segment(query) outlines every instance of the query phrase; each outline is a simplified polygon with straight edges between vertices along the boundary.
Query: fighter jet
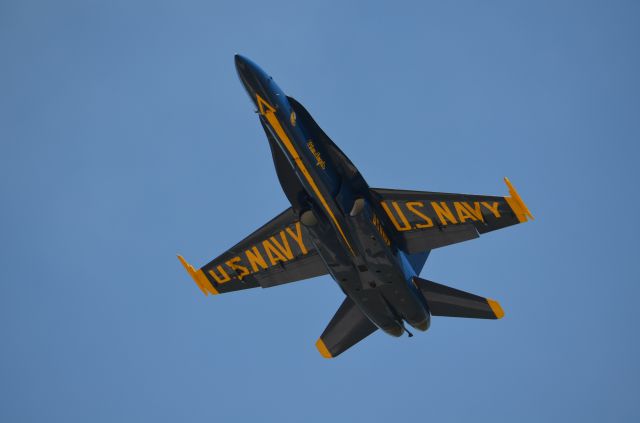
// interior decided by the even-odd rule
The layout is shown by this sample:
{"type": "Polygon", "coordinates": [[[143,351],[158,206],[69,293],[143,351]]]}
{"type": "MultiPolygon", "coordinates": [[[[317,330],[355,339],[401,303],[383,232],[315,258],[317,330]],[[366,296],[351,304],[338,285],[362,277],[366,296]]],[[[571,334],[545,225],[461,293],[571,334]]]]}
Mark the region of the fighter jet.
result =
{"type": "Polygon", "coordinates": [[[335,357],[379,329],[392,336],[412,335],[406,325],[423,332],[429,328],[431,316],[501,319],[504,314],[498,302],[418,277],[432,249],[477,238],[481,234],[534,219],[530,211],[506,177],[509,197],[372,188],[351,161],[326,134],[297,100],[286,95],[267,73],[246,57],[235,55],[235,65],[240,79],[253,103],[269,144],[279,182],[291,206],[224,253],[197,270],[178,255],[181,262],[205,295],[216,295],[257,287],[267,288],[329,274],[346,297],[315,345],[324,358],[335,357]]]}

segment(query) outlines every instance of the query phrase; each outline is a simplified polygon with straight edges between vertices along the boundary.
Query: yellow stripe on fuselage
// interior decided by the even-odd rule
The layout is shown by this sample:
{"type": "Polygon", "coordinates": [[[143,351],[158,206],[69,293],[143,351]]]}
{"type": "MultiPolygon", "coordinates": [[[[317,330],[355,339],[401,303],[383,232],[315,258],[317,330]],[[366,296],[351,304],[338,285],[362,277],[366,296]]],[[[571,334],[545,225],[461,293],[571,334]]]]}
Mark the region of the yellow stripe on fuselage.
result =
{"type": "Polygon", "coordinates": [[[283,143],[285,147],[289,152],[302,173],[327,212],[344,240],[352,255],[356,255],[337,219],[303,162],[293,144],[285,132],[278,119],[275,114],[275,109],[261,97],[256,92],[256,97],[260,112],[267,120],[283,143]]]}

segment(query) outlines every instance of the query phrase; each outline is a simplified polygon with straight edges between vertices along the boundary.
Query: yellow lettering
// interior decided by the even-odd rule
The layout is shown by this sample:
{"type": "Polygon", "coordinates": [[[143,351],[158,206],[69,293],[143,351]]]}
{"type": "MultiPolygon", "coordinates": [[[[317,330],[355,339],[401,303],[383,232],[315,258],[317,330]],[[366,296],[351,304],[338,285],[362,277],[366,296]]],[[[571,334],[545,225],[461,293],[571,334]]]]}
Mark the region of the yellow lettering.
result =
{"type": "Polygon", "coordinates": [[[453,214],[445,202],[440,202],[440,204],[432,200],[431,204],[438,217],[443,225],[447,225],[447,219],[454,224],[458,224],[453,214]]]}
{"type": "Polygon", "coordinates": [[[285,257],[268,241],[270,240],[264,240],[262,243],[272,265],[276,265],[278,261],[286,262],[287,261],[285,257]]]}
{"type": "Polygon", "coordinates": [[[254,273],[260,270],[257,265],[261,266],[262,270],[269,268],[266,262],[256,246],[254,246],[250,250],[246,250],[245,253],[248,261],[252,268],[254,273]]]}
{"type": "Polygon", "coordinates": [[[285,257],[289,260],[293,259],[293,254],[291,248],[285,235],[285,231],[281,231],[280,233],[281,241],[282,239],[282,244],[279,243],[274,236],[270,237],[271,242],[276,246],[285,257]]]}
{"type": "Polygon", "coordinates": [[[473,208],[466,202],[461,203],[463,204],[472,215],[476,217],[476,219],[480,221],[484,221],[484,217],[481,210],[481,206],[479,202],[473,202],[474,206],[473,208]]]}
{"type": "Polygon", "coordinates": [[[247,267],[237,264],[237,263],[241,262],[241,258],[237,256],[225,262],[237,275],[240,280],[242,280],[244,276],[246,276],[250,274],[250,273],[247,267]]]}
{"type": "Polygon", "coordinates": [[[425,203],[416,201],[414,202],[407,202],[406,207],[413,213],[417,216],[424,220],[427,223],[417,223],[415,226],[420,229],[425,228],[434,227],[433,222],[431,218],[425,215],[415,208],[418,207],[423,208],[425,203]]]}
{"type": "Polygon", "coordinates": [[[464,203],[458,202],[454,202],[454,206],[458,215],[460,222],[463,223],[467,220],[470,219],[475,221],[476,219],[469,211],[468,209],[464,207],[464,203]]]}
{"type": "Polygon", "coordinates": [[[227,272],[225,271],[221,265],[217,265],[217,271],[219,272],[221,276],[219,276],[214,272],[213,268],[208,271],[208,272],[215,280],[218,284],[222,284],[230,281],[231,279],[227,272]]]}
{"type": "Polygon", "coordinates": [[[403,224],[402,228],[398,222],[393,215],[387,204],[384,202],[380,202],[383,208],[389,217],[393,224],[395,228],[399,231],[406,231],[411,229],[411,226],[408,221],[406,217],[402,212],[397,202],[392,200],[392,204],[403,224]]]}
{"type": "Polygon", "coordinates": [[[296,222],[295,225],[295,232],[289,227],[285,228],[287,232],[291,237],[299,246],[301,250],[303,255],[307,254],[308,251],[306,247],[303,242],[303,240],[300,222],[296,222]]]}
{"type": "Polygon", "coordinates": [[[383,229],[381,221],[379,219],[376,214],[373,214],[372,222],[374,226],[378,231],[386,245],[390,247],[391,243],[390,240],[383,229]]]}
{"type": "Polygon", "coordinates": [[[316,159],[317,163],[315,164],[323,169],[327,168],[326,167],[326,163],[322,158],[320,153],[316,148],[312,140],[308,140],[307,145],[309,149],[313,155],[316,159]]]}
{"type": "Polygon", "coordinates": [[[483,202],[480,204],[486,208],[493,213],[496,218],[500,218],[501,216],[498,210],[499,204],[498,202],[493,202],[491,205],[487,202],[483,202]]]}

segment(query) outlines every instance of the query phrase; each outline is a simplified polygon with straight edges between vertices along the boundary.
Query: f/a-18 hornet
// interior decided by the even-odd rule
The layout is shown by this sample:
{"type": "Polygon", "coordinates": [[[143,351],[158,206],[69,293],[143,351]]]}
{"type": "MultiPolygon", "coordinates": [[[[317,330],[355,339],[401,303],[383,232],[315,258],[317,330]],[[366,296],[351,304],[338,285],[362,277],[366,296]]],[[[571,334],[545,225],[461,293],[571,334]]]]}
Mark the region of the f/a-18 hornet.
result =
{"type": "Polygon", "coordinates": [[[291,206],[223,254],[197,270],[182,258],[178,257],[204,294],[221,294],[256,287],[266,288],[328,274],[333,278],[346,297],[315,345],[322,356],[328,358],[337,356],[378,329],[396,338],[408,331],[406,324],[422,332],[429,328],[431,315],[489,319],[500,319],[504,314],[499,302],[458,290],[418,277],[432,249],[476,238],[481,234],[534,219],[529,210],[507,178],[508,197],[371,188],[355,166],[324,132],[300,103],[283,92],[269,75],[247,58],[236,54],[235,63],[239,77],[255,106],[270,147],[278,179],[291,206]]]}

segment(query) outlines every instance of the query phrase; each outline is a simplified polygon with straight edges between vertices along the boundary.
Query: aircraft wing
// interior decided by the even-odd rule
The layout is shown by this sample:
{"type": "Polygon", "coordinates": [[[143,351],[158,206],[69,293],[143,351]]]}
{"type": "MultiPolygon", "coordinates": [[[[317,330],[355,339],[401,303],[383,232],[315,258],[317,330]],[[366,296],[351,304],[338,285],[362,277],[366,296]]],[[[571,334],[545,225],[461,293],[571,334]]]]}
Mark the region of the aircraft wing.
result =
{"type": "Polygon", "coordinates": [[[205,295],[224,293],[245,289],[259,287],[265,288],[327,274],[326,266],[314,248],[305,228],[301,225],[292,209],[290,207],[227,251],[198,270],[186,262],[182,256],[177,256],[205,295]]]}
{"type": "Polygon", "coordinates": [[[399,248],[411,254],[425,251],[455,243],[477,238],[481,234],[534,219],[529,210],[508,179],[504,178],[509,190],[509,197],[461,194],[382,189],[372,188],[371,190],[384,212],[382,217],[388,227],[393,229],[394,238],[399,248]]]}

